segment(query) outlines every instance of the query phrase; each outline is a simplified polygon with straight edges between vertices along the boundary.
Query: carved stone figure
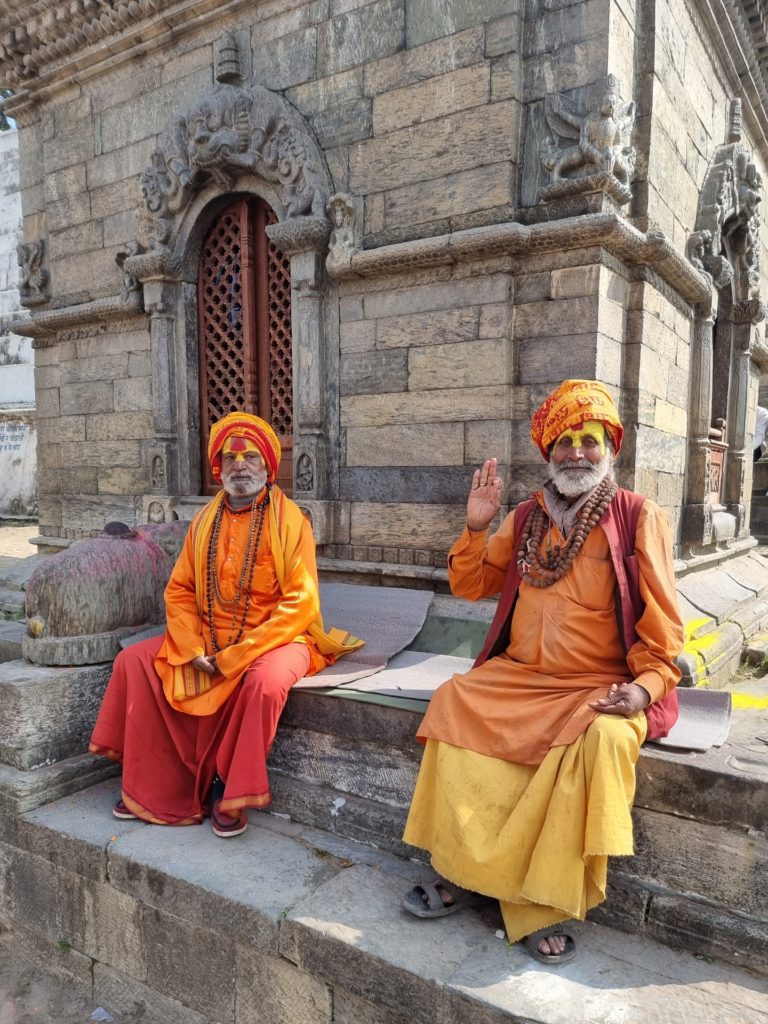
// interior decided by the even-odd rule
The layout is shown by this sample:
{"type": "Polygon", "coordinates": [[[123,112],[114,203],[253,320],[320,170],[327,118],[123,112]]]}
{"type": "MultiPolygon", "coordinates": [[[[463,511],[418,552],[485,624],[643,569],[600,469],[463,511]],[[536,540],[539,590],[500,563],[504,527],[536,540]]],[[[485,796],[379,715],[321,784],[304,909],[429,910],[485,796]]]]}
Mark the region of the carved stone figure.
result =
{"type": "Polygon", "coordinates": [[[47,302],[50,297],[47,287],[49,280],[49,273],[43,266],[46,244],[44,238],[28,243],[20,243],[17,247],[17,260],[20,271],[18,287],[22,304],[26,306],[38,305],[47,302]]]}
{"type": "Polygon", "coordinates": [[[727,142],[718,148],[708,171],[701,191],[695,229],[687,244],[687,257],[699,269],[703,269],[710,274],[716,287],[721,288],[733,282],[733,302],[758,298],[760,289],[760,206],[762,199],[762,178],[749,152],[741,141],[741,103],[738,99],[731,102],[727,142]]]}
{"type": "Polygon", "coordinates": [[[164,523],[166,518],[163,504],[158,501],[151,501],[148,506],[148,522],[151,524],[160,524],[164,523]]]}
{"type": "Polygon", "coordinates": [[[151,486],[152,490],[161,493],[165,492],[166,488],[166,477],[164,460],[161,455],[156,455],[152,458],[151,469],[151,486]]]}
{"type": "Polygon", "coordinates": [[[305,451],[298,457],[296,468],[296,481],[298,490],[306,492],[312,491],[314,484],[314,470],[311,458],[305,451]]]}
{"type": "Polygon", "coordinates": [[[130,302],[132,298],[139,296],[142,290],[142,286],[135,276],[133,276],[125,265],[125,260],[134,255],[139,251],[136,243],[134,242],[120,248],[115,255],[115,261],[122,272],[123,277],[122,282],[121,297],[125,302],[130,302]]]}
{"type": "Polygon", "coordinates": [[[334,273],[350,264],[356,248],[355,232],[357,217],[357,208],[351,196],[345,194],[337,193],[329,200],[326,209],[332,224],[329,251],[327,262],[329,272],[334,273]]]}
{"type": "Polygon", "coordinates": [[[165,616],[163,593],[189,524],[177,521],[169,524],[143,526],[134,531],[123,524],[108,524],[102,536],[74,544],[68,549],[45,560],[29,580],[25,591],[27,636],[23,639],[23,655],[37,664],[91,664],[111,660],[118,652],[120,639],[133,632],[163,621],[165,616]]]}
{"type": "Polygon", "coordinates": [[[540,161],[550,173],[552,185],[542,191],[543,198],[551,198],[567,191],[552,188],[563,179],[577,179],[595,175],[606,176],[625,187],[616,191],[623,197],[620,201],[626,202],[632,197],[628,187],[634,170],[636,153],[630,142],[635,116],[635,102],[620,103],[619,80],[612,74],[595,84],[589,110],[581,112],[570,98],[560,94],[549,94],[545,100],[545,116],[549,127],[553,134],[542,142],[539,149],[540,161]]]}

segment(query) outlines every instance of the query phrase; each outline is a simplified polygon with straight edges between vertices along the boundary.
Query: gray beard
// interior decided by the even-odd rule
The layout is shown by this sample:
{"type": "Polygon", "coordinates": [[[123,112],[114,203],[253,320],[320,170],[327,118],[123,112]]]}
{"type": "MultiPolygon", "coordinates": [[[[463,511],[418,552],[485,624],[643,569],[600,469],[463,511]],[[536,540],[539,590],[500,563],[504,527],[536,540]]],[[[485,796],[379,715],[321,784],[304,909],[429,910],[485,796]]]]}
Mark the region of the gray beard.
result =
{"type": "Polygon", "coordinates": [[[607,475],[612,477],[613,453],[607,448],[606,453],[598,463],[594,464],[590,463],[580,464],[579,468],[565,468],[566,463],[558,466],[551,460],[548,465],[548,472],[549,478],[562,496],[569,498],[575,498],[597,487],[607,475]]]}
{"type": "Polygon", "coordinates": [[[231,477],[226,480],[222,480],[222,484],[225,491],[231,498],[252,498],[259,494],[267,483],[268,475],[267,470],[257,470],[239,478],[231,477]]]}

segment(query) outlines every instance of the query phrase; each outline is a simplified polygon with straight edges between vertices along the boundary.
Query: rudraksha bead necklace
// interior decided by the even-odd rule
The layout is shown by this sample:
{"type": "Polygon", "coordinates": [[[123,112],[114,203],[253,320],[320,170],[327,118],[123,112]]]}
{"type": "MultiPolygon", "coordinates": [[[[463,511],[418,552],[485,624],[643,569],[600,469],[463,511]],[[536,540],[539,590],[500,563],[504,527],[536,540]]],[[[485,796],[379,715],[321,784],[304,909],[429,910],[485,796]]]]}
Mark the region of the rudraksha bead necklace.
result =
{"type": "Polygon", "coordinates": [[[537,502],[524,527],[517,553],[517,562],[522,581],[533,587],[541,588],[551,586],[566,574],[593,528],[599,522],[612,500],[618,488],[614,480],[605,477],[578,513],[578,519],[564,545],[555,544],[553,551],[548,549],[543,556],[540,549],[545,532],[549,530],[550,518],[545,510],[537,502]]]}
{"type": "Polygon", "coordinates": [[[225,502],[221,503],[215,517],[208,545],[206,573],[206,607],[212,649],[216,654],[222,650],[217,641],[214,620],[214,601],[218,602],[222,609],[232,612],[232,621],[227,646],[231,646],[239,642],[244,632],[251,601],[251,587],[267,510],[270,498],[270,486],[268,483],[264,499],[257,503],[255,499],[252,504],[245,552],[235,599],[230,600],[223,597],[219,583],[216,565],[219,537],[225,502]],[[238,625],[238,612],[241,602],[244,604],[238,625]]]}

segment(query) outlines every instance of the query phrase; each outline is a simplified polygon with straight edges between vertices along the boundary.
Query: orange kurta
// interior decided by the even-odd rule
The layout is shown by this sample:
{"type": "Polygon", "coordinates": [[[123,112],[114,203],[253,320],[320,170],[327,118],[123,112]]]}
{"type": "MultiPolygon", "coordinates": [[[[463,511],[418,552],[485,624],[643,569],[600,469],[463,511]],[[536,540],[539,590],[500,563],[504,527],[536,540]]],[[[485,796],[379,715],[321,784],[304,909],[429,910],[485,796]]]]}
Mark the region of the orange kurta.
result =
{"type": "MultiPolygon", "coordinates": [[[[510,642],[505,652],[466,674],[456,675],[437,690],[417,735],[423,740],[436,739],[508,762],[540,764],[550,748],[570,744],[584,732],[598,714],[587,705],[605,694],[612,683],[635,680],[650,693],[652,701],[663,697],[677,682],[680,674],[673,662],[682,645],[682,626],[677,608],[668,529],[662,510],[649,500],[641,508],[636,535],[636,552],[645,611],[636,625],[638,640],[627,653],[623,648],[616,616],[616,580],[605,535],[598,526],[593,529],[567,575],[550,587],[540,589],[521,584],[512,620],[510,642]]],[[[510,513],[494,536],[465,531],[449,553],[449,578],[455,595],[475,600],[500,592],[510,560],[516,557],[513,517],[510,513]]],[[[553,526],[541,545],[564,543],[559,530],[553,526]]]]}
{"type": "MultiPolygon", "coordinates": [[[[275,571],[269,518],[265,519],[251,586],[252,596],[242,637],[237,644],[229,644],[230,635],[237,635],[242,611],[242,602],[233,628],[233,612],[225,609],[214,598],[214,623],[217,641],[222,650],[215,655],[220,674],[209,691],[180,701],[173,697],[174,667],[188,664],[198,655],[213,655],[208,620],[198,610],[195,581],[195,535],[202,513],[193,521],[165,592],[167,615],[166,636],[154,663],[170,706],[188,714],[207,715],[215,712],[235,689],[250,665],[263,654],[294,641],[306,643],[310,653],[309,675],[319,671],[328,663],[306,631],[319,614],[319,604],[314,541],[309,523],[304,519],[294,557],[286,566],[286,576],[282,591],[275,571]]],[[[250,509],[234,513],[226,506],[221,523],[217,553],[217,572],[222,595],[227,601],[235,598],[249,534],[250,509]]]]}

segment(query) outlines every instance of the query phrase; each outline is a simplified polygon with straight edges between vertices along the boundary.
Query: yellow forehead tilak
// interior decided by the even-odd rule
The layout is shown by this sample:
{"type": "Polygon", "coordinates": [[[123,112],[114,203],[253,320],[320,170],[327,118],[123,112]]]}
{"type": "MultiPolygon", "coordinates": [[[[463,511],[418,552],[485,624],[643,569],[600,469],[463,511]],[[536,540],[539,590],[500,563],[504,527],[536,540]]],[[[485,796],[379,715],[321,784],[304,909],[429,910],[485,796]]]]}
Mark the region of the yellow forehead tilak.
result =
{"type": "Polygon", "coordinates": [[[259,451],[258,446],[252,441],[246,438],[235,436],[230,436],[225,442],[222,450],[222,454],[234,454],[234,461],[239,462],[244,461],[246,453],[259,451]]]}
{"type": "Polygon", "coordinates": [[[558,445],[567,440],[572,448],[584,447],[585,439],[589,438],[596,443],[600,451],[601,457],[605,457],[606,441],[605,428],[603,423],[596,421],[584,421],[583,423],[562,432],[556,441],[558,445]]]}

